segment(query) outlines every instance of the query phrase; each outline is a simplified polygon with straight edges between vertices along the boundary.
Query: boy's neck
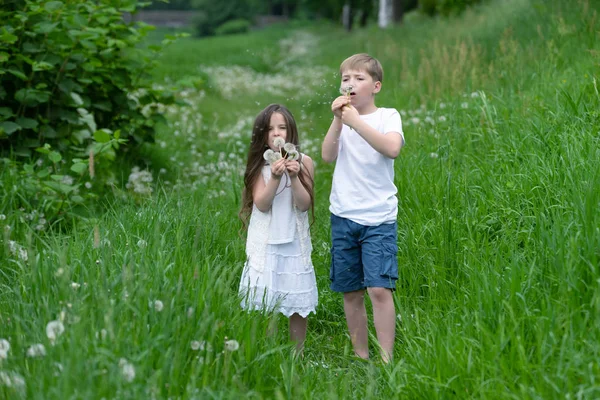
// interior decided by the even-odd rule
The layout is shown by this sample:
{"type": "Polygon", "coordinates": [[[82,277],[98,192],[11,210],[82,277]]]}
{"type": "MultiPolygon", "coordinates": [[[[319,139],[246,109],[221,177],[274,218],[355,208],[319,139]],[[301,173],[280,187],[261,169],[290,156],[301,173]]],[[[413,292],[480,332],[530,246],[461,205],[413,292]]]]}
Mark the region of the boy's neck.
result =
{"type": "Polygon", "coordinates": [[[359,115],[365,115],[373,113],[376,111],[377,111],[378,107],[373,103],[372,103],[359,108],[361,109],[357,108],[359,115]]]}

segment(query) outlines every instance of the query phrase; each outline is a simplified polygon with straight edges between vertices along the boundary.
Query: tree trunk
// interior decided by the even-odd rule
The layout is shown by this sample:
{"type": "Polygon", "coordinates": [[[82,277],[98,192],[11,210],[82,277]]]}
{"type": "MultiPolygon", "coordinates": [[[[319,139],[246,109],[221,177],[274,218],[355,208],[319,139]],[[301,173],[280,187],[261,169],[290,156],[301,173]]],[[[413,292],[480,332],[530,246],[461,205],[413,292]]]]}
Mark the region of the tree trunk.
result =
{"type": "Polygon", "coordinates": [[[378,22],[379,28],[387,28],[390,24],[392,20],[392,0],[380,0],[379,5],[378,22]]]}
{"type": "Polygon", "coordinates": [[[404,13],[404,0],[393,0],[393,21],[396,23],[402,23],[402,21],[404,13]]]}
{"type": "Polygon", "coordinates": [[[349,32],[352,30],[353,17],[352,12],[352,7],[349,3],[345,3],[343,7],[342,14],[342,22],[345,29],[349,32]]]}

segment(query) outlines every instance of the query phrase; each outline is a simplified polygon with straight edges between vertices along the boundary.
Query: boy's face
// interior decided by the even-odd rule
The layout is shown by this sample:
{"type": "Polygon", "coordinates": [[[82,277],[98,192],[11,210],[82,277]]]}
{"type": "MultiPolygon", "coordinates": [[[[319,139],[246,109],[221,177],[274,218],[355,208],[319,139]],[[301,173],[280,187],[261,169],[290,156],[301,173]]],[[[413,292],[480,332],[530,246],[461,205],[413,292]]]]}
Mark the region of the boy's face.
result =
{"type": "Polygon", "coordinates": [[[381,87],[381,82],[374,80],[366,71],[360,70],[347,70],[342,73],[341,85],[343,89],[351,85],[350,95],[351,99],[351,104],[358,109],[370,105],[374,103],[374,95],[380,91],[381,87]]]}

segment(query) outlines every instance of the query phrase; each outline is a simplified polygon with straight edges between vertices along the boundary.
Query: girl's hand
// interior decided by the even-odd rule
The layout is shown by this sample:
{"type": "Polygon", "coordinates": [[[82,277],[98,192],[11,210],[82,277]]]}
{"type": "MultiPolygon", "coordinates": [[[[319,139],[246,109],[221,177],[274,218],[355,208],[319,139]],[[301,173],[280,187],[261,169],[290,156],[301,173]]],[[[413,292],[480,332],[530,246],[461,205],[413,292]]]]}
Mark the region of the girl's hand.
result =
{"type": "Polygon", "coordinates": [[[300,169],[300,165],[298,161],[292,160],[294,161],[290,160],[286,162],[286,168],[288,173],[291,178],[294,178],[298,176],[300,169]]]}
{"type": "Polygon", "coordinates": [[[286,170],[286,162],[287,160],[282,158],[276,161],[272,164],[271,165],[271,171],[272,177],[277,178],[275,179],[280,179],[286,170]]]}
{"type": "Polygon", "coordinates": [[[345,106],[350,104],[351,100],[348,96],[338,96],[333,102],[331,107],[334,115],[335,116],[341,119],[342,117],[342,110],[345,106]]]}

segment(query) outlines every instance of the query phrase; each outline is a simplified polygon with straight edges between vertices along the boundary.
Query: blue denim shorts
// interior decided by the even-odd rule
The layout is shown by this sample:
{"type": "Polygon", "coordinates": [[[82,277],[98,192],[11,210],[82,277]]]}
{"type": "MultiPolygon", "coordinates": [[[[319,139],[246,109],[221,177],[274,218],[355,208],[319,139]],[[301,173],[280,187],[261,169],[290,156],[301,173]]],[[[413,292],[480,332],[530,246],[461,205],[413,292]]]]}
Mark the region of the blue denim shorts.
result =
{"type": "Polygon", "coordinates": [[[398,250],[397,239],[397,222],[375,226],[365,226],[332,214],[331,219],[332,245],[331,251],[330,286],[333,291],[346,293],[371,287],[382,287],[394,290],[398,275],[397,254],[398,250]]]}

